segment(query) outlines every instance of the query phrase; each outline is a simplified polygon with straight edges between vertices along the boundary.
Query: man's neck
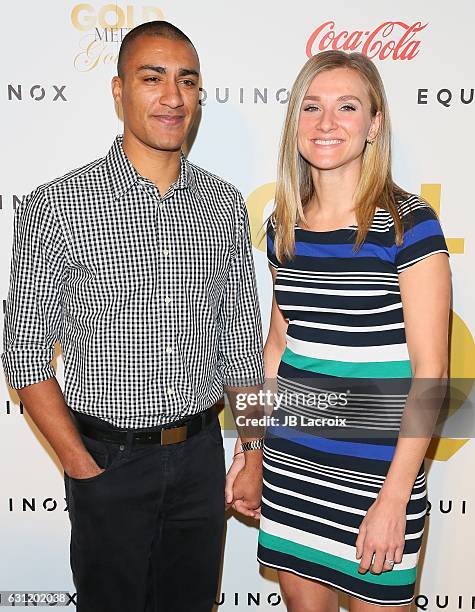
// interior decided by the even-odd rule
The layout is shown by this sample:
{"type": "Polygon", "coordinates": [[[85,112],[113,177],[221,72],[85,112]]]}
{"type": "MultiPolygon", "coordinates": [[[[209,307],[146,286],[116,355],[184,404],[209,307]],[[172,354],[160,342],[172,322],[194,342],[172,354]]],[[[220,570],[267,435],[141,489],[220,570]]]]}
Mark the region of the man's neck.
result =
{"type": "Polygon", "coordinates": [[[180,165],[181,151],[161,151],[148,146],[143,143],[125,131],[122,144],[123,150],[128,159],[140,175],[151,180],[157,187],[162,196],[166,193],[171,185],[178,179],[180,172],[180,165]]]}

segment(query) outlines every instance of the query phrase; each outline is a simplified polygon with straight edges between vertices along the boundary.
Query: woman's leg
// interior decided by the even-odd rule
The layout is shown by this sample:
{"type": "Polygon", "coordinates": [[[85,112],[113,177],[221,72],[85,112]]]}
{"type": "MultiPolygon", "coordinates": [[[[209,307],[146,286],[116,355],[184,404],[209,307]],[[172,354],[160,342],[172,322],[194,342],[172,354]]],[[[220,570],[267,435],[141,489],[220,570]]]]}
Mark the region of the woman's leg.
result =
{"type": "Polygon", "coordinates": [[[410,612],[411,604],[400,606],[384,606],[372,604],[363,601],[350,596],[349,601],[349,612],[410,612]]]}
{"type": "Polygon", "coordinates": [[[287,607],[288,612],[338,612],[338,594],[336,590],[315,580],[304,578],[287,571],[278,571],[279,582],[283,597],[287,607]]]}

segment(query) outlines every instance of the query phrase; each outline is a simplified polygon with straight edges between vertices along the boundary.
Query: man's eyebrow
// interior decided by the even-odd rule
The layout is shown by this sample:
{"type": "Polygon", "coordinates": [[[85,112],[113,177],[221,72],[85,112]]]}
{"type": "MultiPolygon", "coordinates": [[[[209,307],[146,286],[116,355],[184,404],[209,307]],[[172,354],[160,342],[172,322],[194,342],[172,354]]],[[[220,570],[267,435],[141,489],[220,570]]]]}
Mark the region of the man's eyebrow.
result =
{"type": "MultiPolygon", "coordinates": [[[[145,71],[147,70],[159,73],[160,74],[167,74],[167,68],[163,66],[159,66],[155,65],[146,64],[140,66],[136,71],[145,71]]],[[[197,70],[190,68],[181,68],[178,72],[179,77],[186,76],[194,76],[199,77],[199,73],[197,70]]]]}
{"type": "Polygon", "coordinates": [[[179,76],[194,76],[199,77],[199,73],[197,70],[189,68],[183,68],[179,70],[179,76]]]}
{"type": "Polygon", "coordinates": [[[148,70],[162,74],[166,74],[167,71],[165,67],[161,66],[146,64],[145,65],[141,65],[137,70],[138,71],[144,71],[148,70]]]}
{"type": "MultiPolygon", "coordinates": [[[[337,97],[337,101],[341,101],[356,100],[361,104],[362,104],[361,100],[356,95],[348,94],[350,95],[345,95],[337,97]]],[[[304,99],[307,100],[319,101],[322,99],[318,96],[306,95],[304,99]]]]}

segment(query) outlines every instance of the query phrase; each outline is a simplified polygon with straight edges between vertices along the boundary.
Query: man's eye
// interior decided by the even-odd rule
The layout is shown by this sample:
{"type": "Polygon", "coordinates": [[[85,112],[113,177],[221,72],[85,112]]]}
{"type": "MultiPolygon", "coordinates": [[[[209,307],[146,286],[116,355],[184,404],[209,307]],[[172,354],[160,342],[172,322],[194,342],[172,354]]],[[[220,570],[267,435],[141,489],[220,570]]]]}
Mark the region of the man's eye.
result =
{"type": "Polygon", "coordinates": [[[184,79],[183,84],[189,87],[193,87],[197,84],[194,81],[190,80],[185,80],[184,79]]]}
{"type": "Polygon", "coordinates": [[[143,79],[147,82],[154,82],[158,81],[158,77],[154,76],[148,76],[150,77],[145,77],[145,79],[143,79]]]}

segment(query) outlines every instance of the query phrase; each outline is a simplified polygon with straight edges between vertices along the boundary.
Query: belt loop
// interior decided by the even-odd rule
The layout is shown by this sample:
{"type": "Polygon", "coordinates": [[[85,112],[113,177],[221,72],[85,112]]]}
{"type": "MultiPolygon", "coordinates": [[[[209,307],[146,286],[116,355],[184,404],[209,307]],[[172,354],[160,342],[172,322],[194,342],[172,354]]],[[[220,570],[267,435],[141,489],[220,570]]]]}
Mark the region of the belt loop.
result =
{"type": "Polygon", "coordinates": [[[128,430],[126,433],[126,443],[128,448],[131,448],[133,445],[133,434],[134,436],[133,430],[128,430]]]}

